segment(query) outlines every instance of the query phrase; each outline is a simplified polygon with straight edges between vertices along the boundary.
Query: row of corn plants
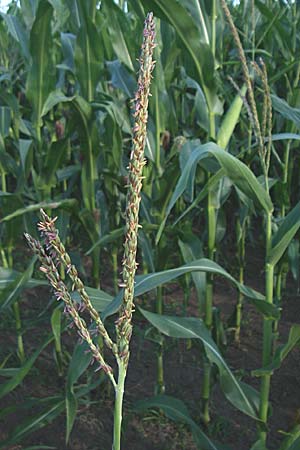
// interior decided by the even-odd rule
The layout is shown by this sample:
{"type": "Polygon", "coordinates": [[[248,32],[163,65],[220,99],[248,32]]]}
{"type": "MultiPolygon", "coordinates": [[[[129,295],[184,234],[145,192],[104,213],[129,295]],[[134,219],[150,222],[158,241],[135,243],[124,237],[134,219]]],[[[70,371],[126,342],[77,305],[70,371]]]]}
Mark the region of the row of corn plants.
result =
{"type": "MultiPolygon", "coordinates": [[[[0,388],[0,398],[8,395],[22,383],[45,347],[53,346],[58,375],[66,380],[64,392],[54,398],[28,400],[24,407],[40,406],[43,412],[20,424],[0,446],[7,448],[66,412],[66,440],[68,444],[79,406],[89,404],[89,393],[103,383],[110,383],[115,393],[113,449],[120,449],[123,394],[130,353],[134,299],[155,291],[155,305],[148,302],[138,312],[150,323],[145,337],[153,341],[157,370],[155,395],[136,404],[137,411],[155,408],[190,427],[199,449],[224,448],[205,432],[211,420],[211,390],[217,382],[228,401],[257,425],[257,440],[250,450],[268,449],[269,394],[272,374],[300,340],[300,326],[296,323],[291,327],[287,342],[282,342],[279,333],[281,310],[285,308],[284,291],[288,271],[299,284],[299,244],[297,238],[300,222],[298,157],[299,125],[299,7],[296,3],[245,1],[236,7],[224,0],[203,1],[145,0],[124,2],[69,0],[40,1],[11,3],[7,13],[1,13],[0,30],[3,47],[0,54],[0,161],[1,183],[0,208],[0,308],[4,318],[12,318],[15,325],[16,351],[3,352],[0,373],[4,380],[0,388]],[[195,345],[203,366],[201,378],[201,423],[194,421],[183,402],[168,395],[164,373],[165,359],[169,356],[163,335],[178,339],[188,339],[187,350],[197,339],[200,345],[195,345]],[[243,325],[243,304],[249,301],[263,318],[262,366],[251,374],[261,379],[260,393],[239,379],[227,363],[224,336],[231,337],[233,330],[236,343],[240,342],[243,325]],[[41,318],[23,321],[22,292],[26,287],[39,287],[47,284],[41,276],[33,276],[36,256],[23,265],[21,236],[24,231],[54,292],[41,318]],[[247,250],[254,222],[260,226],[261,244],[265,250],[265,289],[260,293],[244,284],[247,250]],[[214,303],[214,279],[216,275],[224,277],[238,290],[234,325],[227,330],[214,303]],[[182,315],[164,315],[164,284],[177,279],[183,286],[182,315]],[[230,225],[228,215],[235,217],[237,265],[231,266],[224,255],[226,232],[230,225]],[[34,353],[27,355],[26,338],[30,330],[47,322],[52,329],[34,353]],[[70,317],[83,343],[76,345],[72,355],[67,352],[63,338],[70,317]],[[198,316],[187,317],[192,283],[197,293],[198,316]],[[78,274],[85,274],[84,255],[92,260],[85,287],[78,274]],[[86,370],[93,357],[101,370],[91,377],[86,370]],[[139,47],[136,35],[145,36],[139,61],[140,73],[136,89],[139,47]],[[103,269],[108,260],[110,267],[111,289],[107,286],[103,269]],[[38,242],[36,230],[37,214],[42,207],[42,219],[38,225],[43,241],[38,242]],[[124,233],[126,238],[120,278],[121,247],[124,233]],[[141,272],[135,276],[137,245],[141,272]],[[107,352],[112,352],[116,364],[108,362],[107,352]],[[77,381],[85,373],[85,385],[77,381]],[[155,64],[150,97],[149,86],[155,64]],[[87,325],[86,312],[93,322],[87,325]]],[[[295,450],[300,441],[298,427],[282,443],[281,450],[295,450]]],[[[2,416],[18,410],[18,406],[10,406],[2,411],[2,416]]]]}

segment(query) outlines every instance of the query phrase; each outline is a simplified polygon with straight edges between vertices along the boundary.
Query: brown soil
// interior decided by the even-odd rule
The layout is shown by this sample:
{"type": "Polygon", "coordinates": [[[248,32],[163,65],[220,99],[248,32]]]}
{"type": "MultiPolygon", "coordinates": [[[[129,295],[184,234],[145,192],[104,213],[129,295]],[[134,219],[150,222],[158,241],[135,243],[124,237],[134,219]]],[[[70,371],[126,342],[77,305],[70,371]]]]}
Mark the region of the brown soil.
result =
{"type": "MultiPolygon", "coordinates": [[[[132,347],[132,353],[126,387],[123,438],[123,448],[127,450],[196,450],[190,430],[182,424],[177,424],[166,418],[158,411],[149,411],[142,414],[135,414],[133,408],[135,401],[153,396],[155,386],[156,368],[155,345],[143,336],[148,324],[136,314],[136,325],[132,347]]],[[[111,450],[113,402],[112,394],[105,384],[92,393],[91,399],[94,403],[89,406],[80,406],[76,422],[67,448],[65,442],[65,416],[62,415],[44,428],[29,435],[19,444],[3,450],[24,450],[30,446],[42,444],[61,450],[111,450]]],[[[166,339],[165,364],[166,393],[184,401],[195,421],[201,425],[200,414],[200,397],[202,373],[200,347],[195,342],[190,349],[186,342],[166,339]]],[[[278,450],[283,437],[282,431],[286,432],[292,428],[299,414],[300,406],[300,388],[299,373],[300,351],[297,347],[284,361],[281,368],[274,373],[271,392],[272,414],[269,423],[270,428],[268,450],[278,450]]],[[[254,421],[232,408],[217,385],[213,389],[212,408],[212,422],[207,430],[202,429],[220,443],[232,450],[249,450],[255,441],[256,427],[254,421]]],[[[259,368],[261,364],[262,322],[261,317],[251,305],[246,304],[244,312],[240,346],[231,343],[225,351],[225,358],[232,370],[243,376],[244,381],[259,389],[259,379],[250,376],[251,370],[259,368]]],[[[48,396],[64,393],[64,380],[58,377],[53,358],[53,348],[51,344],[40,356],[33,369],[20,386],[2,399],[0,407],[23,403],[29,397],[44,398],[48,396]]],[[[300,305],[294,284],[288,283],[279,330],[280,334],[279,343],[285,343],[291,325],[299,321],[300,305]]],[[[215,289],[215,305],[219,307],[224,321],[228,319],[234,307],[237,292],[220,278],[216,278],[215,289]]],[[[47,304],[49,296],[47,291],[25,293],[22,302],[22,314],[29,317],[34,313],[36,318],[47,304]]],[[[246,284],[263,292],[262,258],[256,254],[251,256],[251,263],[248,268],[246,284]]],[[[169,285],[166,289],[166,312],[174,314],[181,311],[182,291],[177,285],[169,285]]],[[[7,415],[0,423],[0,441],[6,438],[26,418],[23,413],[7,415]]],[[[32,353],[49,328],[49,324],[25,333],[24,338],[27,354],[32,353]]],[[[15,336],[11,326],[1,330],[1,359],[15,347],[15,336]]],[[[76,339],[72,331],[64,335],[64,345],[71,352],[76,339]]],[[[192,291],[189,309],[190,316],[196,311],[195,295],[192,291]]],[[[86,383],[86,374],[79,380],[86,383]]],[[[152,308],[148,299],[148,309],[152,308]]]]}

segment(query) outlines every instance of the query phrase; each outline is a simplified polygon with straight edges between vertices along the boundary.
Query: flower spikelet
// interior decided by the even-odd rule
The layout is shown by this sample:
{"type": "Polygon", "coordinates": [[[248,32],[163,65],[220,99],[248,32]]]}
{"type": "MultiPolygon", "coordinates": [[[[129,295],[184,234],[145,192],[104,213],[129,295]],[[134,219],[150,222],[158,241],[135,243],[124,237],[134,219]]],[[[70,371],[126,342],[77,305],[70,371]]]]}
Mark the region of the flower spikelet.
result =
{"type": "Polygon", "coordinates": [[[131,337],[132,329],[131,318],[132,320],[134,289],[134,279],[137,265],[136,261],[139,207],[141,198],[140,194],[142,186],[142,171],[145,164],[144,153],[146,138],[146,130],[148,115],[148,105],[150,93],[150,85],[155,62],[153,59],[153,51],[155,47],[155,25],[152,12],[146,17],[143,35],[143,42],[139,61],[140,67],[138,81],[138,85],[134,101],[134,120],[132,150],[130,155],[127,198],[125,216],[126,220],[125,233],[124,254],[122,263],[123,267],[123,272],[122,270],[124,291],[123,298],[123,302],[119,312],[119,318],[116,323],[119,353],[120,356],[127,364],[129,356],[129,342],[131,337]]]}
{"type": "MultiPolygon", "coordinates": [[[[93,358],[108,375],[114,384],[114,379],[112,373],[112,369],[105,361],[97,345],[94,344],[90,332],[87,327],[85,321],[81,318],[68,290],[64,282],[61,278],[56,266],[53,261],[53,256],[49,256],[47,253],[48,249],[43,247],[40,242],[31,237],[29,234],[25,233],[25,237],[29,245],[33,251],[38,257],[41,263],[40,269],[45,275],[53,289],[55,297],[59,300],[62,300],[65,304],[65,313],[71,317],[73,323],[76,327],[79,335],[81,339],[87,342],[93,358]]],[[[39,225],[39,229],[42,229],[41,225],[39,225]]],[[[54,223],[53,218],[52,221],[54,223]]]]}
{"type": "Polygon", "coordinates": [[[51,218],[42,210],[40,211],[42,219],[38,224],[38,228],[45,241],[46,246],[54,260],[58,263],[62,263],[66,269],[68,275],[72,282],[72,290],[76,290],[80,295],[82,302],[82,309],[86,309],[96,324],[97,329],[102,336],[106,345],[115,353],[116,349],[116,346],[110,338],[97,310],[94,308],[86,291],[83,283],[78,274],[76,267],[71,263],[71,259],[59,237],[59,234],[54,225],[56,218],[51,218]]]}

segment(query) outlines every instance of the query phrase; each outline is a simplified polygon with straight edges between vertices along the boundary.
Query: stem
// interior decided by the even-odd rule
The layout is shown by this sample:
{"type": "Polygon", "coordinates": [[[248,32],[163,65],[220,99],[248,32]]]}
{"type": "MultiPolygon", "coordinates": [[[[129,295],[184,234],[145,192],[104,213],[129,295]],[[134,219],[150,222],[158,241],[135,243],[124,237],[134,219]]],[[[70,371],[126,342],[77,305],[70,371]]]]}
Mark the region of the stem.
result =
{"type": "Polygon", "coordinates": [[[202,410],[203,408],[202,415],[203,421],[205,425],[208,425],[210,421],[209,401],[210,395],[210,386],[211,370],[211,366],[210,362],[206,359],[205,358],[204,365],[203,385],[202,388],[202,410]]]}
{"type": "MultiPolygon", "coordinates": [[[[238,344],[240,341],[240,334],[242,317],[242,313],[243,301],[244,297],[242,293],[240,292],[239,291],[238,297],[238,301],[236,307],[236,323],[235,336],[235,340],[238,344]]],[[[244,284],[244,268],[240,266],[239,273],[239,280],[240,284],[244,284]]]]}
{"type": "Polygon", "coordinates": [[[214,57],[215,57],[216,41],[216,21],[217,17],[216,10],[216,0],[213,0],[212,5],[212,21],[211,40],[211,49],[214,57]]]}
{"type": "MultiPolygon", "coordinates": [[[[238,249],[239,271],[239,282],[242,286],[244,283],[244,277],[245,255],[245,247],[246,225],[242,228],[238,218],[237,225],[237,233],[238,237],[241,233],[238,249]]],[[[235,337],[235,341],[238,343],[240,340],[240,333],[242,317],[242,312],[243,302],[244,296],[240,291],[238,297],[236,308],[236,318],[235,337]]]]}
{"type": "Polygon", "coordinates": [[[118,292],[118,259],[117,261],[118,255],[118,251],[116,247],[114,247],[112,251],[113,272],[113,281],[115,293],[116,295],[118,292]]]}
{"type": "Polygon", "coordinates": [[[15,317],[16,323],[17,341],[17,345],[18,349],[17,353],[21,363],[22,365],[25,361],[25,354],[22,336],[22,325],[20,313],[20,310],[18,302],[13,303],[13,309],[15,317]]]}
{"type": "MultiPolygon", "coordinates": [[[[265,444],[267,436],[266,428],[268,416],[268,410],[270,387],[271,375],[263,375],[261,380],[260,401],[259,415],[260,419],[263,423],[263,428],[259,432],[259,436],[262,443],[265,444]]],[[[269,365],[272,357],[273,337],[273,321],[269,319],[264,318],[263,327],[263,351],[262,366],[265,367],[269,365]]],[[[266,292],[266,301],[271,304],[273,304],[273,295],[274,273],[274,266],[266,262],[265,270],[266,272],[265,288],[266,292]]],[[[266,260],[268,257],[271,246],[272,232],[271,226],[272,224],[272,214],[268,213],[267,217],[266,232],[266,260]]]]}
{"type": "Polygon", "coordinates": [[[127,369],[126,365],[119,361],[119,367],[118,382],[115,388],[115,398],[114,417],[113,440],[113,445],[112,450],[121,450],[121,436],[122,414],[122,409],[124,393],[124,387],[127,369]]]}
{"type": "MultiPolygon", "coordinates": [[[[208,211],[208,256],[213,262],[215,251],[216,221],[216,212],[213,203],[213,194],[210,190],[208,193],[208,201],[207,205],[208,211]]],[[[204,365],[204,375],[202,390],[203,420],[206,425],[210,422],[209,409],[210,385],[210,378],[211,368],[209,362],[205,360],[204,365]]],[[[209,273],[207,276],[206,290],[205,309],[205,323],[208,330],[211,331],[213,320],[213,275],[209,273]]],[[[210,136],[215,140],[215,117],[213,112],[210,112],[210,136]]],[[[210,176],[208,173],[208,180],[210,176]]]]}
{"type": "Polygon", "coordinates": [[[93,262],[92,267],[92,271],[93,283],[96,288],[100,289],[100,252],[99,248],[95,248],[92,253],[92,260],[93,262]]]}
{"type": "Polygon", "coordinates": [[[6,179],[6,175],[4,171],[2,171],[1,174],[1,188],[3,192],[6,192],[7,190],[6,179]]]}
{"type": "MultiPolygon", "coordinates": [[[[157,83],[155,85],[155,112],[156,132],[156,150],[155,161],[156,169],[160,178],[161,174],[162,176],[162,169],[160,163],[160,144],[161,146],[160,137],[161,127],[160,118],[160,114],[159,101],[158,97],[159,95],[157,83]]],[[[157,49],[154,51],[156,52],[159,50],[157,49]]]]}
{"type": "MultiPolygon", "coordinates": [[[[163,360],[163,352],[164,350],[163,345],[163,341],[159,346],[159,348],[157,358],[157,381],[156,392],[159,396],[159,394],[163,394],[165,391],[164,373],[163,360]]],[[[157,314],[162,314],[163,312],[163,293],[162,286],[157,287],[157,295],[156,310],[157,314]]]]}

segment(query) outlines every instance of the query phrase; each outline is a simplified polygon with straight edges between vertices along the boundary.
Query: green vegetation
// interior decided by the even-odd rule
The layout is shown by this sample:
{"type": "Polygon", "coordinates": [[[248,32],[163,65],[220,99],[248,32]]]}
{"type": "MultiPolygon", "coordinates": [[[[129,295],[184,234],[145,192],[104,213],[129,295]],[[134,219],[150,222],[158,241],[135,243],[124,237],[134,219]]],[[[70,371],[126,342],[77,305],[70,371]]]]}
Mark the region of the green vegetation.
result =
{"type": "MultiPolygon", "coordinates": [[[[288,276],[296,292],[299,285],[299,238],[300,216],[299,180],[300,100],[300,7],[298,1],[242,0],[238,6],[224,0],[101,0],[12,0],[7,12],[0,15],[0,265],[0,327],[12,335],[15,347],[2,347],[0,365],[0,397],[6,401],[0,416],[3,420],[13,413],[22,416],[12,396],[38,368],[43,351],[53,348],[53,364],[64,388],[56,395],[28,397],[22,408],[39,411],[21,421],[0,443],[0,450],[25,442],[26,448],[51,448],[35,442],[35,432],[65,414],[67,447],[81,407],[93,406],[94,391],[110,398],[115,394],[113,450],[120,450],[123,400],[132,336],[151,341],[156,376],[155,389],[131,407],[141,414],[155,410],[190,429],[197,449],[229,449],[210,431],[218,427],[211,393],[217,385],[233,408],[250,418],[258,432],[250,450],[272,450],[270,429],[272,377],[288,354],[300,344],[300,324],[296,316],[285,341],[280,336],[281,315],[290,308],[285,296],[288,276]],[[193,378],[201,398],[197,414],[189,412],[189,404],[169,395],[165,366],[169,349],[167,336],[177,343],[184,338],[187,353],[195,350],[203,370],[193,378]],[[231,367],[225,353],[243,344],[243,309],[248,303],[262,320],[261,363],[244,382],[244,367],[231,367]],[[236,289],[236,306],[231,323],[225,321],[215,303],[215,282],[221,277],[236,289]],[[256,289],[247,285],[248,249],[264,254],[264,282],[256,289]],[[42,291],[44,308],[37,317],[24,299],[28,288],[42,291]],[[166,285],[172,281],[183,289],[176,308],[170,309],[166,285]],[[74,339],[69,318],[84,342],[69,346],[66,337],[74,339]],[[38,242],[36,226],[41,210],[42,218],[38,225],[43,243],[38,242]],[[22,238],[24,233],[37,257],[32,255],[22,238]],[[229,246],[237,254],[234,261],[227,256],[229,246]],[[89,366],[94,359],[98,363],[95,374],[89,366]],[[56,295],[46,288],[45,274],[56,295]],[[36,259],[40,259],[42,273],[37,270],[36,259]],[[27,343],[35,338],[34,350],[27,343]]],[[[281,441],[280,450],[296,450],[300,444],[299,420],[281,441]]]]}

